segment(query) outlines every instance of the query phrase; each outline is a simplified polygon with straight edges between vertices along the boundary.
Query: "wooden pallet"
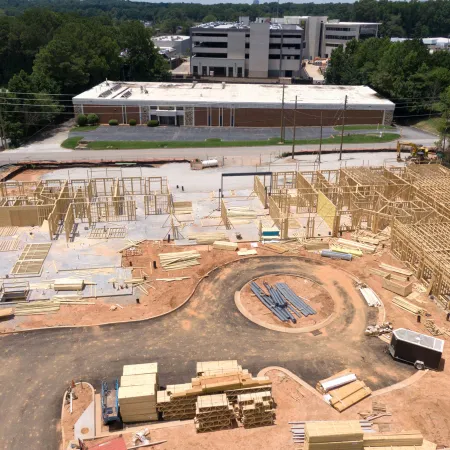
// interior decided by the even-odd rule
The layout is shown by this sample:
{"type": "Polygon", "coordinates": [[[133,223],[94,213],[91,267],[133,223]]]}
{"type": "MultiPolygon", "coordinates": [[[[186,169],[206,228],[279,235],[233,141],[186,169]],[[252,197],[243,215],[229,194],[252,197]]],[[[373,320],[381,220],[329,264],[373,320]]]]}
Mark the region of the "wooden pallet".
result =
{"type": "Polygon", "coordinates": [[[22,245],[22,241],[18,239],[12,239],[14,240],[9,240],[1,241],[0,244],[0,252],[3,252],[16,251],[20,249],[22,245]]]}
{"type": "Polygon", "coordinates": [[[16,226],[13,226],[9,227],[0,227],[0,237],[7,237],[15,235],[17,233],[18,227],[16,226]]]}

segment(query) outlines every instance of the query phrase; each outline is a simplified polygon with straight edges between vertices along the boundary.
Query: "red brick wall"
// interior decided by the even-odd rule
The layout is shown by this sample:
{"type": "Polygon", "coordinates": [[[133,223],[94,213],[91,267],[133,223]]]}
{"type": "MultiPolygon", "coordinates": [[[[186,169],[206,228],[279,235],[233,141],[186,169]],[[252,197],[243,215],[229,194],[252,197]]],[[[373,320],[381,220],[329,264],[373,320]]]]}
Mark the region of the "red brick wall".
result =
{"type": "Polygon", "coordinates": [[[126,109],[127,124],[132,119],[136,120],[137,124],[140,124],[140,120],[139,107],[137,106],[127,106],[126,109]]]}
{"type": "MultiPolygon", "coordinates": [[[[235,113],[235,127],[279,127],[281,123],[281,110],[277,109],[236,108],[235,113]]],[[[322,112],[322,122],[324,126],[334,126],[342,123],[342,110],[309,110],[299,109],[297,112],[296,122],[297,126],[320,126],[322,112]]],[[[345,124],[381,124],[383,120],[383,111],[373,111],[347,110],[345,124]]],[[[285,110],[285,122],[286,126],[292,126],[293,122],[294,110],[285,110]]]]}
{"type": "Polygon", "coordinates": [[[83,110],[85,115],[92,113],[98,115],[100,123],[104,123],[104,124],[108,123],[110,119],[115,119],[119,121],[119,123],[123,123],[122,106],[116,106],[94,105],[83,105],[83,110]]]}

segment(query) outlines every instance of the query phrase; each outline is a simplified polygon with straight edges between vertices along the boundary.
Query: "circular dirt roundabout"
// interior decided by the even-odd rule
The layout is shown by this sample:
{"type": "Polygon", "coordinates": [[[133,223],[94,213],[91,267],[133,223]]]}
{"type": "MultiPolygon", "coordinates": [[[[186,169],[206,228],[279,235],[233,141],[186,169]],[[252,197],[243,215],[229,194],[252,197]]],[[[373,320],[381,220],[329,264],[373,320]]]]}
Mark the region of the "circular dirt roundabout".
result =
{"type": "Polygon", "coordinates": [[[264,290],[264,282],[272,286],[278,283],[282,282],[287,284],[295,294],[302,298],[315,310],[317,314],[305,317],[294,316],[297,320],[296,324],[290,322],[283,322],[276,317],[253,293],[250,286],[251,282],[247,283],[240,292],[239,298],[240,304],[239,310],[249,319],[258,324],[274,330],[294,332],[301,332],[310,331],[328,323],[334,311],[335,307],[333,299],[326,289],[310,278],[294,275],[273,274],[275,275],[266,275],[253,280],[264,290]]]}

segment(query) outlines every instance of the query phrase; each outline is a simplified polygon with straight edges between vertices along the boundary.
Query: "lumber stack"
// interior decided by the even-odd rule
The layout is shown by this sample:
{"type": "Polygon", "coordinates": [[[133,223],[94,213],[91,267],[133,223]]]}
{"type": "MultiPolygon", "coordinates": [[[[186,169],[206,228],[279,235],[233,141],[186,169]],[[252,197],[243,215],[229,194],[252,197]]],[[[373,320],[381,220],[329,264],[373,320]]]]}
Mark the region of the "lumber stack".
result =
{"type": "Polygon", "coordinates": [[[227,234],[222,232],[205,232],[201,233],[188,233],[188,240],[195,240],[197,244],[202,245],[210,245],[217,241],[229,241],[227,234]]]}
{"type": "Polygon", "coordinates": [[[181,384],[167,385],[165,391],[157,391],[157,410],[162,413],[164,420],[180,420],[191,419],[195,417],[197,396],[196,394],[188,395],[187,392],[192,389],[192,383],[181,384]],[[173,394],[182,394],[176,396],[173,394]]]}
{"type": "Polygon", "coordinates": [[[161,265],[164,270],[179,270],[183,269],[200,264],[198,260],[201,256],[199,252],[193,251],[186,251],[184,252],[162,253],[157,256],[159,256],[161,265]]]}
{"type": "Polygon", "coordinates": [[[53,289],[56,291],[82,291],[84,288],[85,284],[83,279],[69,278],[60,278],[62,279],[58,279],[54,280],[53,285],[53,289]]]}
{"type": "Polygon", "coordinates": [[[242,366],[239,365],[237,360],[224,360],[220,361],[215,361],[197,362],[196,367],[197,376],[205,376],[230,373],[241,372],[243,371],[242,366]]]}
{"type": "Polygon", "coordinates": [[[274,421],[274,415],[275,415],[273,398],[270,391],[265,391],[263,392],[241,394],[237,396],[237,404],[238,416],[244,427],[245,428],[249,428],[261,426],[272,425],[274,421]]]}
{"type": "Polygon", "coordinates": [[[417,315],[422,314],[426,314],[426,310],[422,308],[411,303],[402,297],[396,296],[392,299],[392,303],[396,305],[398,307],[413,314],[417,315]]]}
{"type": "Polygon", "coordinates": [[[219,250],[235,251],[238,250],[238,244],[233,242],[221,241],[215,241],[213,244],[213,248],[219,250]]]}
{"type": "Polygon", "coordinates": [[[371,395],[371,390],[364,382],[360,380],[356,380],[346,385],[336,389],[329,391],[328,395],[330,396],[330,405],[335,409],[340,412],[345,410],[367,397],[371,395]]]}
{"type": "Polygon", "coordinates": [[[187,214],[191,214],[193,210],[192,202],[190,201],[174,201],[173,203],[174,213],[178,215],[187,214]]]}
{"type": "Polygon", "coordinates": [[[196,415],[195,419],[197,432],[213,431],[223,429],[230,428],[235,421],[235,416],[234,411],[225,394],[217,394],[213,395],[210,395],[198,397],[196,405],[196,415]]]}
{"type": "Polygon", "coordinates": [[[228,218],[252,219],[256,219],[257,217],[257,212],[247,207],[229,207],[228,206],[227,211],[228,218]]]}
{"type": "Polygon", "coordinates": [[[337,241],[338,244],[342,246],[354,248],[361,250],[364,253],[374,253],[376,249],[376,246],[355,241],[339,238],[337,241]]]}
{"type": "Polygon", "coordinates": [[[354,256],[362,256],[363,254],[363,252],[361,250],[353,248],[349,248],[335,245],[331,245],[330,248],[332,251],[340,253],[350,254],[354,256]]]}
{"type": "Polygon", "coordinates": [[[223,361],[201,362],[197,363],[197,377],[193,378],[191,383],[167,386],[165,391],[158,391],[157,396],[157,410],[161,412],[165,420],[173,420],[192,419],[195,415],[197,398],[204,395],[221,394],[226,394],[230,401],[235,401],[238,395],[244,393],[264,391],[271,391],[271,382],[268,377],[252,377],[248,370],[244,369],[234,360],[232,361],[223,361]]]}
{"type": "Polygon", "coordinates": [[[305,423],[305,443],[304,450],[363,450],[363,433],[359,420],[352,421],[339,421],[317,422],[309,422],[305,423]]]}
{"type": "Polygon", "coordinates": [[[318,240],[311,239],[304,242],[304,248],[307,250],[319,250],[328,249],[329,247],[329,243],[328,241],[318,240]]]}
{"type": "Polygon", "coordinates": [[[158,415],[156,407],[156,395],[158,383],[157,363],[148,363],[146,364],[130,365],[124,366],[118,394],[119,405],[122,421],[126,423],[158,420],[158,415]]]}
{"type": "Polygon", "coordinates": [[[380,268],[388,271],[397,273],[405,276],[408,277],[413,275],[413,271],[412,271],[408,269],[404,269],[393,266],[383,263],[382,262],[379,266],[380,268]]]}
{"type": "Polygon", "coordinates": [[[382,286],[383,288],[388,290],[397,294],[405,297],[412,293],[412,282],[407,283],[399,281],[393,281],[390,276],[388,276],[382,279],[382,286]]]}
{"type": "Polygon", "coordinates": [[[288,252],[290,249],[287,247],[281,244],[268,243],[264,243],[264,249],[267,249],[276,253],[281,254],[288,252]]]}
{"type": "Polygon", "coordinates": [[[420,431],[405,431],[398,433],[380,433],[374,434],[370,433],[364,434],[363,438],[364,448],[375,448],[380,450],[380,448],[405,447],[423,446],[423,437],[420,431]]]}
{"type": "Polygon", "coordinates": [[[252,256],[257,254],[257,251],[253,249],[243,249],[237,252],[238,256],[252,256]]]}
{"type": "Polygon", "coordinates": [[[60,303],[56,301],[31,301],[33,302],[19,303],[15,306],[15,310],[14,312],[16,316],[36,315],[56,313],[60,308],[60,303]]]}
{"type": "Polygon", "coordinates": [[[334,408],[338,411],[341,412],[352,406],[367,397],[371,395],[371,389],[362,381],[357,379],[356,375],[348,369],[346,369],[328,378],[317,382],[316,388],[320,393],[324,395],[324,399],[334,408]]]}

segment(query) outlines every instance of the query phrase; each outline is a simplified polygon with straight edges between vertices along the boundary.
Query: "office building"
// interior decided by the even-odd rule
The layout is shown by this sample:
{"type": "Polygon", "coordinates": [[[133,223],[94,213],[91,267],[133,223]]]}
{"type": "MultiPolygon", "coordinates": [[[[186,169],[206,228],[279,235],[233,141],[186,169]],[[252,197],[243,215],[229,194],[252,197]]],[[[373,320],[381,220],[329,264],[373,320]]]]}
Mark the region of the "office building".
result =
{"type": "Polygon", "coordinates": [[[98,115],[101,123],[107,123],[111,119],[116,119],[122,124],[126,124],[131,119],[135,119],[137,123],[145,125],[148,120],[157,120],[163,125],[227,127],[280,127],[282,109],[287,123],[292,125],[296,98],[297,102],[296,125],[301,126],[334,126],[342,123],[345,95],[348,99],[345,120],[346,124],[391,124],[395,106],[391,101],[382,98],[373,90],[365,86],[301,85],[259,84],[200,83],[195,81],[191,83],[155,83],[115,82],[107,81],[73,98],[75,114],[85,114],[94,113],[98,115]]]}

